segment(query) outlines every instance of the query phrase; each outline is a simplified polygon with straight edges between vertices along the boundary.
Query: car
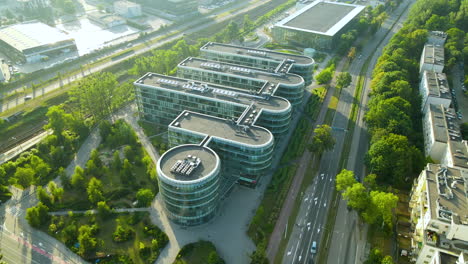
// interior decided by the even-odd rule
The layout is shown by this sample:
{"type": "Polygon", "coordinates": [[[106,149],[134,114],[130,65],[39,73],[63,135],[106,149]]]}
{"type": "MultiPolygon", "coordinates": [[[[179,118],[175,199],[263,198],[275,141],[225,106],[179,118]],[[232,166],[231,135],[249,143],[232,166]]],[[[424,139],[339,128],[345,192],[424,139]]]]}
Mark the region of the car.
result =
{"type": "Polygon", "coordinates": [[[459,120],[461,120],[463,116],[462,115],[461,113],[457,113],[457,116],[459,120]]]}
{"type": "Polygon", "coordinates": [[[313,241],[311,248],[311,254],[316,254],[317,250],[317,245],[316,241],[313,241]]]}
{"type": "Polygon", "coordinates": [[[32,99],[32,96],[25,96],[24,99],[24,101],[27,101],[32,99]]]}

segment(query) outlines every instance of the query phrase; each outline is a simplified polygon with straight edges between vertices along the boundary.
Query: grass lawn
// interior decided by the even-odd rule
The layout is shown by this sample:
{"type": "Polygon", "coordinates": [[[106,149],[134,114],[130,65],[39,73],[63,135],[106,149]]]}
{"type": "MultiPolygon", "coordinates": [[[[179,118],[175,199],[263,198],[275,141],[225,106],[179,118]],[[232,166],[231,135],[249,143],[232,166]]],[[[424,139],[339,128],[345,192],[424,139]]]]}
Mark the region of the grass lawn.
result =
{"type": "Polygon", "coordinates": [[[67,235],[66,227],[75,226],[78,230],[81,225],[92,225],[97,224],[98,230],[95,236],[99,239],[95,252],[84,257],[86,260],[95,260],[101,258],[101,263],[122,263],[118,259],[128,257],[136,264],[153,263],[159,255],[160,251],[168,242],[167,236],[158,228],[150,223],[149,212],[137,212],[129,213],[111,214],[108,218],[104,219],[97,215],[76,214],[71,216],[56,216],[51,219],[50,224],[55,224],[58,228],[51,233],[48,228],[43,228],[43,231],[48,233],[68,246],[73,252],[78,252],[79,248],[77,237],[67,235]],[[119,222],[123,226],[133,230],[133,234],[129,240],[124,242],[115,242],[113,239],[113,234],[119,222]],[[157,240],[158,247],[152,247],[152,240],[157,240]],[[145,231],[145,227],[151,232],[145,231]],[[150,248],[145,250],[144,248],[150,248]]]}
{"type": "Polygon", "coordinates": [[[207,241],[200,241],[186,245],[182,248],[173,264],[204,264],[208,263],[208,259],[210,254],[215,254],[211,252],[216,252],[216,248],[211,242],[207,241]]]}

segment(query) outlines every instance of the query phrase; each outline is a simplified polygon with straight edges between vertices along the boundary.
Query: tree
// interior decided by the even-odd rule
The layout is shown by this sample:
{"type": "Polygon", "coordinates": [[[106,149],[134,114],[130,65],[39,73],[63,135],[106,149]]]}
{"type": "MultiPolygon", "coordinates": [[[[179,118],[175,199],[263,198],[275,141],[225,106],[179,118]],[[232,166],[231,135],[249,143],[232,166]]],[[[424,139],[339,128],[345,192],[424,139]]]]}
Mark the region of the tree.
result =
{"type": "Polygon", "coordinates": [[[78,242],[80,245],[78,251],[81,256],[86,256],[93,252],[96,249],[97,245],[97,240],[94,236],[92,228],[88,225],[82,225],[78,230],[78,242]]]}
{"type": "Polygon", "coordinates": [[[99,155],[99,151],[95,149],[94,148],[91,152],[90,157],[91,161],[92,159],[93,161],[96,166],[96,167],[101,168],[103,165],[102,161],[99,155]]]}
{"type": "Polygon", "coordinates": [[[61,201],[63,197],[64,189],[59,187],[58,188],[54,181],[50,181],[48,185],[48,189],[51,194],[52,202],[61,201]]]}
{"type": "Polygon", "coordinates": [[[87,191],[89,201],[93,204],[97,204],[99,202],[104,200],[103,191],[102,182],[94,177],[92,177],[89,182],[88,184],[87,191]]]}
{"type": "Polygon", "coordinates": [[[113,166],[115,170],[120,170],[122,166],[122,162],[120,158],[120,153],[117,149],[116,151],[114,151],[113,155],[113,159],[112,166],[113,166]]]}
{"type": "Polygon", "coordinates": [[[345,190],[352,186],[357,182],[354,175],[354,173],[355,172],[344,169],[336,176],[336,190],[341,192],[342,191],[347,191],[345,190]]]}
{"type": "Polygon", "coordinates": [[[15,172],[14,177],[17,183],[24,188],[25,188],[29,187],[32,183],[34,179],[35,174],[34,170],[28,167],[29,168],[18,167],[15,172]]]}
{"type": "Polygon", "coordinates": [[[63,109],[63,105],[60,105],[50,106],[46,114],[48,118],[49,122],[48,123],[45,127],[47,129],[52,129],[54,134],[59,140],[61,142],[63,138],[62,134],[65,129],[70,123],[72,119],[72,118],[71,114],[67,114],[63,109]]]}
{"type": "Polygon", "coordinates": [[[84,171],[81,167],[77,165],[75,168],[75,171],[71,178],[71,184],[74,188],[78,188],[79,189],[84,190],[86,185],[86,180],[84,176],[84,171]]]}
{"type": "Polygon", "coordinates": [[[369,196],[367,191],[365,187],[360,183],[356,183],[349,187],[343,192],[343,198],[348,201],[348,206],[349,206],[359,212],[361,212],[368,206],[369,200],[369,196]]]}
{"type": "Polygon", "coordinates": [[[52,205],[53,201],[52,197],[50,196],[44,188],[41,187],[43,186],[38,186],[37,189],[37,197],[39,201],[48,206],[52,205]]]}
{"type": "Polygon", "coordinates": [[[366,162],[372,172],[379,176],[379,180],[387,183],[403,185],[406,177],[411,175],[413,170],[420,169],[422,164],[412,163],[417,157],[423,155],[414,146],[410,146],[408,140],[405,136],[393,134],[388,135],[383,137],[371,145],[366,157],[366,162]]]}
{"type": "Polygon", "coordinates": [[[132,171],[132,166],[128,160],[129,159],[124,159],[123,168],[120,174],[122,183],[129,183],[133,174],[132,171]]]}
{"type": "Polygon", "coordinates": [[[101,217],[101,218],[105,219],[109,217],[111,215],[112,211],[108,205],[107,205],[105,201],[100,201],[97,203],[97,207],[98,213],[101,217]]]}
{"type": "Polygon", "coordinates": [[[371,191],[370,194],[371,203],[376,210],[376,212],[386,226],[391,230],[393,223],[393,212],[397,205],[398,201],[398,196],[391,193],[376,191],[371,191]]]}
{"type": "Polygon", "coordinates": [[[72,88],[69,93],[71,101],[77,103],[83,116],[90,114],[94,116],[97,120],[103,120],[112,113],[118,106],[117,102],[121,102],[120,94],[125,94],[121,91],[119,91],[120,86],[119,86],[115,75],[108,72],[100,72],[87,77],[81,81],[81,83],[77,86],[72,88]]]}
{"type": "Polygon", "coordinates": [[[129,160],[130,161],[134,161],[135,159],[135,154],[131,146],[125,146],[124,149],[123,148],[125,158],[129,160]]]}
{"type": "Polygon", "coordinates": [[[316,75],[315,79],[317,80],[318,84],[324,84],[329,83],[332,79],[333,75],[333,71],[328,68],[327,68],[323,70],[321,70],[323,71],[316,75]]]}
{"type": "Polygon", "coordinates": [[[330,150],[334,147],[336,141],[335,140],[332,134],[332,131],[330,126],[326,125],[319,125],[314,131],[314,137],[313,137],[311,145],[309,147],[310,151],[314,152],[320,155],[325,151],[330,150]]]}
{"type": "Polygon", "coordinates": [[[351,74],[348,72],[343,72],[338,75],[336,81],[337,79],[337,87],[344,88],[348,87],[351,84],[352,78],[351,74]]]}
{"type": "Polygon", "coordinates": [[[356,54],[356,47],[351,47],[349,50],[347,57],[351,60],[355,58],[356,54]]]}
{"type": "Polygon", "coordinates": [[[30,159],[30,165],[29,165],[33,170],[34,168],[35,174],[36,182],[40,183],[41,181],[46,179],[49,174],[51,170],[50,166],[40,158],[36,155],[32,155],[30,159]]]}
{"type": "Polygon", "coordinates": [[[223,259],[217,254],[216,250],[214,250],[210,252],[208,256],[208,264],[223,264],[225,263],[223,259]]]}
{"type": "Polygon", "coordinates": [[[406,113],[411,113],[411,106],[409,102],[405,100],[400,97],[395,97],[391,98],[378,101],[375,106],[371,106],[369,111],[365,114],[365,119],[369,127],[371,132],[377,128],[385,128],[388,132],[403,135],[409,135],[412,130],[412,124],[410,116],[406,113]]]}
{"type": "Polygon", "coordinates": [[[254,24],[252,20],[250,18],[248,14],[246,14],[245,16],[244,14],[243,25],[243,31],[246,32],[250,31],[254,26],[254,24]]]}
{"type": "Polygon", "coordinates": [[[154,193],[149,189],[141,189],[137,191],[136,197],[138,201],[138,205],[141,206],[146,207],[150,205],[154,197],[154,193]]]}
{"type": "Polygon", "coordinates": [[[49,221],[50,217],[48,213],[49,212],[49,208],[41,202],[40,202],[34,207],[28,208],[26,211],[26,218],[29,224],[34,227],[38,228],[45,224],[49,221]]]}

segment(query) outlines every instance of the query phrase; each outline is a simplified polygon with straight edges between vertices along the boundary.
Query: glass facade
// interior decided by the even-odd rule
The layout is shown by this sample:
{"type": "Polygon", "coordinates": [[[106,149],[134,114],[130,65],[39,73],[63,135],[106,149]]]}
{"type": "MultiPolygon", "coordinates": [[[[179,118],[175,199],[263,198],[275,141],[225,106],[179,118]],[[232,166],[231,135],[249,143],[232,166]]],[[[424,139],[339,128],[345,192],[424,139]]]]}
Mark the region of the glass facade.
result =
{"type": "Polygon", "coordinates": [[[168,166],[160,163],[165,161],[165,155],[171,155],[171,152],[177,149],[183,148],[188,145],[181,145],[168,151],[163,155],[158,163],[158,177],[159,191],[162,196],[165,210],[169,218],[174,222],[181,225],[188,226],[198,225],[209,221],[215,214],[219,201],[220,171],[220,162],[219,158],[213,150],[205,147],[199,147],[210,151],[216,158],[216,164],[213,171],[209,171],[207,175],[199,179],[188,181],[175,180],[171,176],[164,174],[162,166],[168,166]]]}
{"type": "MultiPolygon", "coordinates": [[[[214,150],[219,156],[223,162],[223,173],[229,173],[232,175],[228,175],[238,178],[241,175],[253,175],[259,177],[265,174],[271,165],[274,146],[274,142],[273,140],[264,145],[250,145],[232,141],[216,137],[212,137],[206,146],[214,150]]],[[[170,145],[199,143],[204,139],[206,135],[202,135],[183,129],[171,126],[168,129],[170,145]]]]}
{"type": "MultiPolygon", "coordinates": [[[[275,60],[271,58],[267,57],[258,57],[239,55],[241,54],[222,53],[207,49],[200,49],[200,55],[206,59],[224,62],[236,64],[268,70],[274,70],[283,60],[275,60]]],[[[313,63],[306,65],[302,65],[297,63],[293,63],[290,73],[294,73],[299,75],[304,78],[305,84],[306,86],[312,84],[312,75],[313,63]]]]}
{"type": "MultiPolygon", "coordinates": [[[[268,82],[265,80],[257,79],[220,72],[209,71],[201,68],[187,68],[179,66],[177,73],[179,77],[183,78],[196,80],[228,86],[244,89],[247,91],[251,90],[258,91],[268,82]]],[[[304,83],[296,85],[291,85],[280,83],[275,94],[288,100],[294,107],[302,103],[304,91],[304,83]]]]}

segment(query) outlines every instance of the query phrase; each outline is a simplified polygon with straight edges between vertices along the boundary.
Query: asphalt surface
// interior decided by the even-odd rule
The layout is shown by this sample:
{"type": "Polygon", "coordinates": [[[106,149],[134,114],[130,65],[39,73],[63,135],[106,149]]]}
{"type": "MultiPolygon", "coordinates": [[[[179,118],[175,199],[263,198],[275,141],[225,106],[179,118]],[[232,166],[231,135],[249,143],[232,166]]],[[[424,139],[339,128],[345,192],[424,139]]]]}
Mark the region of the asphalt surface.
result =
{"type": "MultiPolygon", "coordinates": [[[[249,1],[245,1],[233,6],[228,9],[217,11],[207,17],[214,20],[208,23],[205,23],[199,26],[194,27],[190,26],[195,24],[199,21],[196,20],[188,24],[183,25],[161,35],[158,35],[153,38],[156,38],[176,32],[178,33],[154,44],[145,47],[136,51],[129,56],[107,62],[63,79],[54,82],[49,85],[20,97],[14,98],[5,102],[0,99],[0,113],[20,105],[29,103],[23,99],[27,97],[35,98],[42,96],[53,91],[93,73],[102,71],[106,68],[116,64],[133,56],[141,54],[156,48],[181,37],[185,34],[190,34],[204,29],[215,24],[228,20],[238,15],[248,11],[270,1],[271,0],[260,0],[253,3],[249,1]],[[234,10],[242,6],[246,7],[230,14],[229,10],[234,10]],[[216,16],[228,12],[228,14],[220,17],[216,16]]],[[[134,46],[147,42],[142,40],[134,40],[134,46]]],[[[19,91],[23,90],[23,87],[15,89],[19,91]]],[[[12,90],[7,93],[11,94],[12,90]]],[[[122,51],[118,50],[115,53],[122,51]]]]}
{"type": "MultiPolygon", "coordinates": [[[[392,13],[376,34],[364,45],[361,58],[356,58],[351,64],[348,71],[353,77],[353,81],[350,87],[342,89],[339,103],[332,123],[333,131],[333,135],[336,139],[336,143],[333,149],[323,154],[317,175],[314,179],[313,183],[302,196],[303,201],[285,252],[283,259],[283,263],[314,263],[314,259],[316,255],[311,253],[311,246],[314,240],[317,242],[317,248],[321,246],[324,227],[334,187],[335,175],[340,172],[338,167],[344,144],[345,135],[348,131],[344,130],[347,126],[357,80],[359,74],[365,60],[372,55],[375,50],[378,51],[374,55],[374,61],[379,55],[379,50],[385,46],[391,36],[397,29],[393,28],[386,38],[386,35],[393,23],[405,8],[408,1],[404,1],[396,11],[392,13]],[[384,39],[380,44],[379,42],[384,39]]],[[[339,219],[337,216],[337,221],[342,220],[341,224],[342,230],[337,229],[333,230],[333,238],[338,242],[331,246],[329,255],[334,259],[326,261],[328,263],[355,263],[355,257],[350,256],[348,248],[352,237],[348,234],[355,229],[356,219],[348,218],[339,219]]],[[[353,154],[350,156],[361,157],[353,162],[354,164],[359,163],[362,168],[363,158],[366,150],[362,148],[367,140],[361,140],[359,144],[355,145],[353,154]],[[361,152],[356,153],[356,149],[360,149],[361,152]]],[[[354,247],[354,254],[350,255],[356,255],[354,247]]],[[[342,68],[338,65],[337,69],[342,68]]],[[[364,108],[364,104],[360,106],[364,108]]]]}

